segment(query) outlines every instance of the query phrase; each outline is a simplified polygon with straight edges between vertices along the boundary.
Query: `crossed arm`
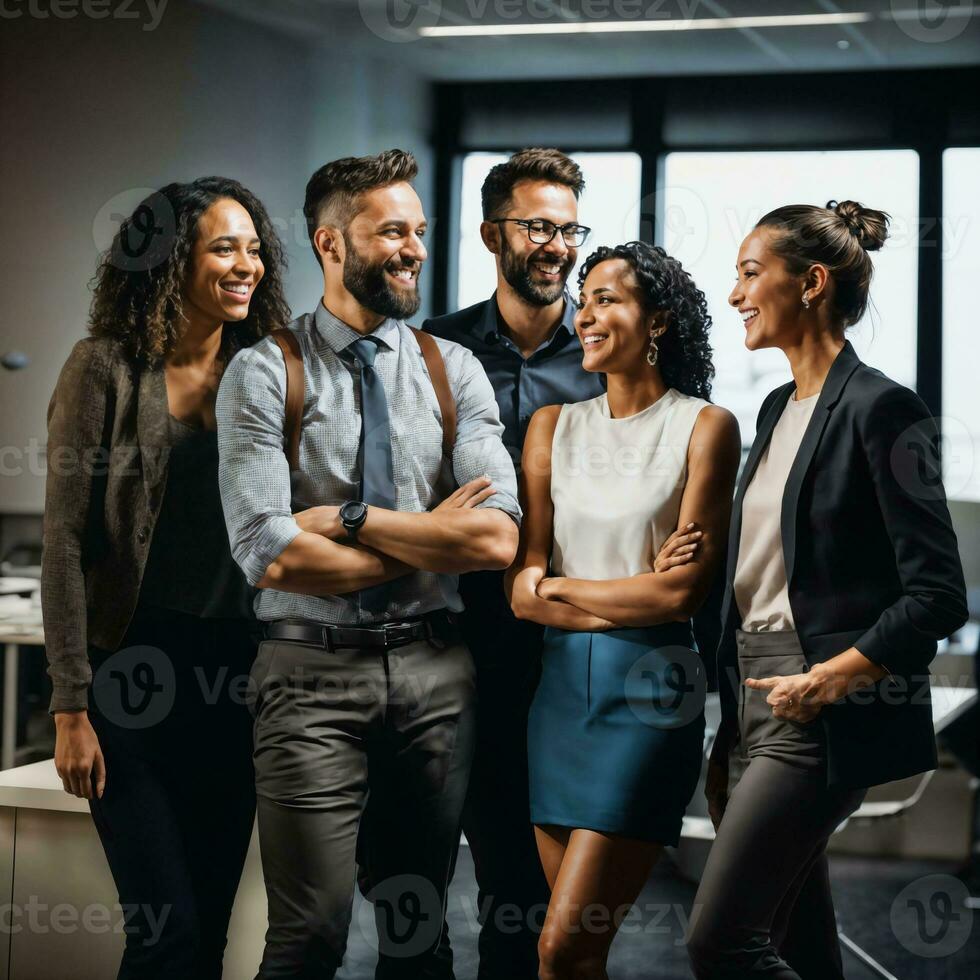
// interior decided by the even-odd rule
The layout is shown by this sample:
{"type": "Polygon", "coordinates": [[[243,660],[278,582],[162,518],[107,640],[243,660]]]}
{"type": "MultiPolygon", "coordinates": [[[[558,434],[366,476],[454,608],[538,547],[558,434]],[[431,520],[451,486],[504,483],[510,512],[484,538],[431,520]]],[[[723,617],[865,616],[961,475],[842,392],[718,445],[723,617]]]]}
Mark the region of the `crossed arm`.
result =
{"type": "Polygon", "coordinates": [[[517,544],[517,526],[508,515],[497,509],[476,509],[479,504],[497,492],[487,477],[480,477],[463,485],[431,512],[401,512],[370,506],[356,542],[342,542],[346,535],[339,517],[339,506],[318,506],[293,515],[301,531],[267,568],[257,587],[312,594],[341,595],[409,574],[416,570],[451,573],[490,568],[506,568],[512,560],[517,544]]]}
{"type": "Polygon", "coordinates": [[[240,352],[226,370],[217,398],[221,493],[232,551],[251,585],[313,595],[343,595],[422,570],[452,574],[477,569],[508,567],[516,552],[520,514],[513,465],[500,439],[501,425],[491,385],[477,359],[460,348],[450,356],[463,361],[452,364],[457,408],[457,434],[452,461],[453,474],[462,487],[429,512],[403,512],[372,506],[355,542],[348,541],[339,519],[339,505],[314,507],[295,515],[290,511],[290,474],[283,448],[285,370],[279,351],[250,348],[240,352]]]}
{"type": "Polygon", "coordinates": [[[524,515],[516,560],[504,577],[504,589],[515,617],[568,630],[585,631],[599,631],[612,628],[615,624],[568,602],[545,599],[537,593],[537,586],[547,573],[552,543],[553,508],[550,493],[551,471],[551,445],[561,406],[549,406],[539,410],[533,415],[525,437],[520,485],[521,505],[524,515]]]}
{"type": "Polygon", "coordinates": [[[553,530],[553,510],[551,502],[551,445],[561,407],[552,405],[535,413],[527,432],[522,469],[522,504],[525,514],[517,560],[504,581],[515,616],[567,629],[596,631],[617,626],[640,626],[689,618],[706,597],[726,543],[735,478],[740,456],[740,442],[737,423],[730,413],[716,406],[705,407],[698,416],[688,449],[688,477],[681,503],[678,526],[682,530],[695,521],[700,529],[697,560],[676,561],[663,571],[653,571],[622,579],[602,580],[547,577],[553,530]]]}

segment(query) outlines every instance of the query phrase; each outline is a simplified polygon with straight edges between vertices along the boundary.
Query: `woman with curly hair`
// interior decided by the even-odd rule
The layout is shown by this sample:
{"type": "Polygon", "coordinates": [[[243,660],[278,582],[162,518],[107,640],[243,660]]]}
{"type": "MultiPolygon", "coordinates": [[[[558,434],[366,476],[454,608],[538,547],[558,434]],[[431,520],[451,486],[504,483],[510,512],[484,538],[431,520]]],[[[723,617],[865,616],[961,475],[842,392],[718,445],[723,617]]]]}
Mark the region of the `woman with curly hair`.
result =
{"type": "Polygon", "coordinates": [[[283,325],[290,315],[282,293],[283,248],[262,203],[236,181],[213,177],[164,187],[144,200],[120,227],[95,276],[89,337],[76,343],[59,377],[48,411],[48,457],[42,574],[42,600],[56,734],[55,764],[66,791],[88,800],[126,916],[126,945],[118,977],[220,979],[227,928],[253,825],[255,807],[250,715],[241,688],[257,649],[251,590],[231,555],[219,495],[215,397],[222,373],[234,353],[283,325]]]}
{"type": "Polygon", "coordinates": [[[960,627],[967,618],[964,580],[939,468],[936,425],[918,395],[860,361],[844,334],[866,311],[873,266],[869,253],[883,247],[889,216],[849,200],[824,206],[785,206],[766,214],[741,244],[729,302],[741,315],[747,349],[779,348],[786,356],[794,379],[767,395],[733,505],[718,662],[722,722],[709,759],[706,795],[717,833],[697,893],[688,950],[695,976],[707,980],[761,976],[782,980],[832,980],[844,977],[824,847],[830,835],[860,804],[868,787],[937,767],[929,691],[929,667],[939,640],[960,627]]]}
{"type": "Polygon", "coordinates": [[[741,442],[732,413],[708,403],[712,374],[705,297],[677,261],[655,246],[633,242],[593,252],[579,274],[580,294],[575,326],[583,346],[583,368],[606,374],[607,392],[584,402],[540,408],[531,419],[523,454],[522,503],[525,513],[518,555],[505,580],[514,615],[546,625],[542,675],[532,706],[528,725],[531,815],[551,897],[539,943],[540,978],[606,978],[606,958],[623,916],[637,897],[664,845],[676,845],[684,812],[701,769],[705,678],[692,633],[691,617],[707,595],[724,546],[741,442]],[[673,554],[663,571],[654,570],[660,550],[673,554]]]}

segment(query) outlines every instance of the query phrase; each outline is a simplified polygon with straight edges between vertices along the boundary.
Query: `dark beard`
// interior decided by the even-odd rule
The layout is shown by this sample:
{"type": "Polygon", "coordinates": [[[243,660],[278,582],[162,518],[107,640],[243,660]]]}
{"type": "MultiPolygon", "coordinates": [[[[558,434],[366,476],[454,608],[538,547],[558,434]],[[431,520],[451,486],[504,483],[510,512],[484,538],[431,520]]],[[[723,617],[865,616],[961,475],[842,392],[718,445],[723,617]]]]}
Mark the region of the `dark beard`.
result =
{"type": "Polygon", "coordinates": [[[567,258],[561,272],[560,280],[553,285],[535,283],[531,278],[529,263],[511,249],[505,237],[501,236],[501,270],[506,281],[522,299],[530,305],[544,307],[556,302],[564,294],[566,281],[572,267],[571,259],[567,258]]]}
{"type": "Polygon", "coordinates": [[[364,261],[345,234],[346,254],[343,273],[343,285],[364,308],[387,318],[403,320],[414,315],[420,307],[421,299],[416,276],[414,291],[403,293],[395,290],[387,280],[385,270],[386,263],[374,265],[364,261]]]}

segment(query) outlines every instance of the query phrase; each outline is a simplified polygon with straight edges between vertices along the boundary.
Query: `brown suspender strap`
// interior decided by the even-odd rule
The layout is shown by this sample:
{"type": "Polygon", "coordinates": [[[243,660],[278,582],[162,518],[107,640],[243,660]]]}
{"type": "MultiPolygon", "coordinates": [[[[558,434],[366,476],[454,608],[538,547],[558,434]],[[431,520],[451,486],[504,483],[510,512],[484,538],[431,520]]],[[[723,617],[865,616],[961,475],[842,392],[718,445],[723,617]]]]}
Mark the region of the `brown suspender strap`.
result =
{"type": "MultiPolygon", "coordinates": [[[[295,333],[287,327],[273,331],[271,335],[282,351],[286,369],[286,382],[284,436],[288,449],[287,454],[292,472],[299,469],[299,443],[301,431],[305,383],[304,366],[301,348],[295,333]]],[[[457,418],[455,401],[452,396],[443,358],[436,342],[431,335],[410,326],[420,348],[439,404],[443,422],[443,454],[451,460],[455,443],[457,418]]]]}
{"type": "Polygon", "coordinates": [[[286,369],[286,381],[284,435],[288,450],[287,454],[291,471],[299,470],[299,449],[305,389],[305,379],[303,359],[300,344],[294,332],[286,327],[273,331],[271,335],[282,351],[286,369]]]}
{"type": "Polygon", "coordinates": [[[443,358],[436,341],[431,335],[410,326],[422,352],[441,412],[443,432],[443,454],[451,461],[456,438],[457,417],[455,401],[452,396],[443,358]]]}

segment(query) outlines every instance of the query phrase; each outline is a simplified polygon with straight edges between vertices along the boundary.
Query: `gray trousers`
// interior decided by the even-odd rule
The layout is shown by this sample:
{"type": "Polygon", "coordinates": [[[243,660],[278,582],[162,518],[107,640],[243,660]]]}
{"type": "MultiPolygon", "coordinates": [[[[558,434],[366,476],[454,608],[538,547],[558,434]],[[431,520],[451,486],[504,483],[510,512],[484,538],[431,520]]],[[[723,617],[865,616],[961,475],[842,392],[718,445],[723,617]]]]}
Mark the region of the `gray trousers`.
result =
{"type": "Polygon", "coordinates": [[[473,746],[475,699],[474,667],[468,648],[460,642],[440,649],[430,641],[418,641],[386,652],[367,648],[328,651],[312,646],[273,640],[261,643],[253,669],[255,762],[259,834],[269,913],[265,950],[258,978],[332,978],[342,962],[351,923],[358,830],[369,793],[373,812],[385,815],[362,843],[371,891],[356,926],[379,953],[377,978],[423,977],[430,968],[441,936],[452,853],[458,838],[473,746]]]}
{"type": "MultiPolygon", "coordinates": [[[[691,915],[688,952],[697,980],[722,980],[757,976],[781,980],[832,980],[843,976],[825,849],[829,836],[860,804],[867,791],[827,787],[821,721],[804,725],[773,718],[765,693],[739,687],[739,743],[731,761],[729,800],[700,882],[691,915]]],[[[740,678],[782,676],[802,672],[805,662],[795,631],[755,634],[738,632],[740,678]]]]}

